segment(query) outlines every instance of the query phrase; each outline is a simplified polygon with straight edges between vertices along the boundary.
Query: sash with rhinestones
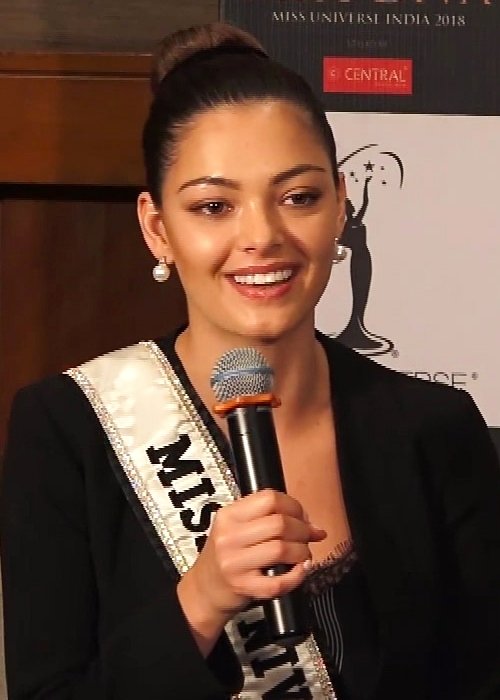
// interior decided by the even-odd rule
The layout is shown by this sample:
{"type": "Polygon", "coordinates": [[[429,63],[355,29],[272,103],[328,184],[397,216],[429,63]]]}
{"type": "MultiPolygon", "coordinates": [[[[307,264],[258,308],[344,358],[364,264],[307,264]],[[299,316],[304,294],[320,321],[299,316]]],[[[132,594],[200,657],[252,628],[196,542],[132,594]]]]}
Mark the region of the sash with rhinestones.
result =
{"type": "MultiPolygon", "coordinates": [[[[219,508],[239,497],[237,485],[214,440],[167,359],[154,342],[145,342],[101,356],[67,372],[86,395],[102,426],[123,470],[180,576],[193,565],[208,535],[213,515],[219,508]]],[[[285,649],[269,642],[262,607],[257,605],[235,616],[226,626],[226,632],[240,661],[245,678],[242,693],[233,697],[245,700],[294,698],[324,700],[336,697],[322,658],[313,636],[295,647],[285,649]]]]}

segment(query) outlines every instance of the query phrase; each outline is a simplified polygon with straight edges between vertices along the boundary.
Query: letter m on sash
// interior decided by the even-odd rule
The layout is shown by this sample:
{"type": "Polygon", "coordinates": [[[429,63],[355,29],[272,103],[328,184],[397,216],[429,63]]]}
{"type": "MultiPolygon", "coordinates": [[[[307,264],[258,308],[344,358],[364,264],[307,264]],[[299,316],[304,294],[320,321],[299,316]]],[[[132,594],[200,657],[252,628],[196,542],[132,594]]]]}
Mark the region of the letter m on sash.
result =
{"type": "Polygon", "coordinates": [[[152,464],[162,464],[157,474],[164,488],[169,488],[176,479],[195,473],[199,474],[203,472],[203,465],[197,460],[181,459],[192,443],[187,434],[181,434],[175,442],[162,448],[149,447],[146,451],[149,459],[152,464]]]}

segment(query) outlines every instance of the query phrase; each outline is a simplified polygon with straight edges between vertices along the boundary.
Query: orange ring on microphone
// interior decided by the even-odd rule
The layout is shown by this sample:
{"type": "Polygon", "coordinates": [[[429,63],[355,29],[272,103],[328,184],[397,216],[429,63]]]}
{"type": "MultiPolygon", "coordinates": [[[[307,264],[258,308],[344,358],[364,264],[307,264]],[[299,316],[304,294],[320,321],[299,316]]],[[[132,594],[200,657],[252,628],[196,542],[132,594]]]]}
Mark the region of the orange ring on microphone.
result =
{"type": "Polygon", "coordinates": [[[221,402],[214,405],[213,409],[216,414],[223,417],[232,410],[241,407],[265,405],[269,405],[273,408],[279,407],[281,404],[281,400],[271,393],[263,393],[265,394],[248,395],[240,396],[225,402],[221,402]]]}

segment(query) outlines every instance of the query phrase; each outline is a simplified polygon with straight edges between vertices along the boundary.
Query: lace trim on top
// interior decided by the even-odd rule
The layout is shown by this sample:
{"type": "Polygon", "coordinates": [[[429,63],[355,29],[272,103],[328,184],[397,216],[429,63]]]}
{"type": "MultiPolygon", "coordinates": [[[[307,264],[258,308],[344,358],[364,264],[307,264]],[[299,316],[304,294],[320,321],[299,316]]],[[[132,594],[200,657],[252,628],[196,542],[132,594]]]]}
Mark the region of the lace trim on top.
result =
{"type": "Polygon", "coordinates": [[[358,558],[351,540],[347,540],[338,544],[332,552],[323,560],[314,564],[304,583],[306,591],[314,595],[318,595],[327,589],[339,582],[350,570],[358,558]]]}

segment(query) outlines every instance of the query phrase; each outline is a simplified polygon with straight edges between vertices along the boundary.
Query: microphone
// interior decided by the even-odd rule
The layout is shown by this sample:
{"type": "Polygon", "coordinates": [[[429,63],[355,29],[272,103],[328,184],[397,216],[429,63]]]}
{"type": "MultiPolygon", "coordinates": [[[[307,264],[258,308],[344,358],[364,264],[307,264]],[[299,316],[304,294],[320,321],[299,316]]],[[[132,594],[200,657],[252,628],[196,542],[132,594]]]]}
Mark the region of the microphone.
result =
{"type": "MultiPolygon", "coordinates": [[[[210,380],[217,402],[213,410],[227,419],[230,439],[240,491],[243,496],[268,488],[287,493],[272,412],[272,408],[281,404],[272,393],[274,373],[262,354],[253,347],[229,350],[216,363],[210,380]]],[[[301,643],[308,637],[310,632],[303,593],[299,588],[275,599],[262,601],[271,640],[277,644],[287,647],[301,643]]],[[[265,570],[266,575],[275,576],[284,573],[292,567],[284,564],[277,564],[265,570]]]]}

